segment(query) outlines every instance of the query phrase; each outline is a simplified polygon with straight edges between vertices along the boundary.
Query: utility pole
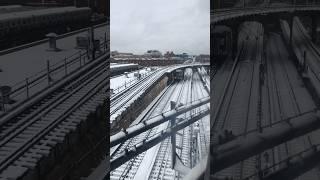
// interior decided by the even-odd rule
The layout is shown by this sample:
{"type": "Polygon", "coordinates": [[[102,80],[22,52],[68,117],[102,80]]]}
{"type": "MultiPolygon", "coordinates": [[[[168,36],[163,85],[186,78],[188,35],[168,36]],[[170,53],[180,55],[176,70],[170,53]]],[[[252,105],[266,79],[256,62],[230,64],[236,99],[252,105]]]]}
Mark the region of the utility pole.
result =
{"type": "Polygon", "coordinates": [[[90,48],[92,55],[92,60],[96,59],[95,58],[95,53],[96,49],[95,44],[95,39],[94,30],[95,20],[96,20],[94,16],[92,16],[91,19],[90,35],[90,43],[91,47],[90,48]]]}

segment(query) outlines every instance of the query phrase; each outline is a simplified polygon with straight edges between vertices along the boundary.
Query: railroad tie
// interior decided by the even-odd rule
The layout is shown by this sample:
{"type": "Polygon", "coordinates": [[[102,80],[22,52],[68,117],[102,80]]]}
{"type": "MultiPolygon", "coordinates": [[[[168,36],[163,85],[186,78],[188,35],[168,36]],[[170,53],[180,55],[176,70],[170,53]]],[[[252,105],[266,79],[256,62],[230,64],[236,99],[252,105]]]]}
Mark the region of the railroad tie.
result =
{"type": "Polygon", "coordinates": [[[34,154],[38,154],[42,155],[47,156],[50,154],[50,150],[52,149],[39,149],[41,148],[37,149],[34,148],[28,151],[34,154]]]}
{"type": "Polygon", "coordinates": [[[22,158],[20,158],[14,162],[14,165],[25,167],[30,169],[34,169],[37,165],[36,163],[24,161],[25,160],[19,160],[22,158]]]}

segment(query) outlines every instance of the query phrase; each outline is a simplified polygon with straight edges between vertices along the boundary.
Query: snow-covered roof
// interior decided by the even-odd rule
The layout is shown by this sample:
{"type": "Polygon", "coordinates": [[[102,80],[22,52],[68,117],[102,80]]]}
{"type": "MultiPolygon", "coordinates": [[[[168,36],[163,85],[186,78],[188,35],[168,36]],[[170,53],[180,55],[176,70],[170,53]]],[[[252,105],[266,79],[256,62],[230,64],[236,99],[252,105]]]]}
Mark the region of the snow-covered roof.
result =
{"type": "Polygon", "coordinates": [[[53,14],[58,14],[66,12],[69,12],[73,11],[74,12],[79,11],[90,10],[90,8],[85,7],[81,8],[73,7],[61,7],[57,8],[41,9],[36,10],[28,11],[15,12],[13,13],[0,14],[0,21],[5,21],[14,19],[19,18],[27,18],[35,16],[39,16],[53,14]]]}
{"type": "MultiPolygon", "coordinates": [[[[76,54],[80,50],[75,48],[76,46],[76,37],[86,35],[88,31],[86,31],[73,35],[71,35],[57,40],[57,47],[62,51],[46,51],[50,47],[48,42],[41,43],[6,54],[0,56],[0,67],[3,72],[0,72],[0,85],[7,85],[11,86],[18,82],[20,82],[40,71],[46,69],[47,60],[49,60],[51,65],[63,60],[66,57],[76,54]]],[[[103,39],[106,31],[106,26],[102,26],[95,29],[95,37],[98,39],[103,39]]]]}
{"type": "Polygon", "coordinates": [[[133,63],[129,64],[110,64],[110,68],[112,69],[113,68],[122,67],[131,66],[135,66],[138,64],[134,64],[133,63]]]}

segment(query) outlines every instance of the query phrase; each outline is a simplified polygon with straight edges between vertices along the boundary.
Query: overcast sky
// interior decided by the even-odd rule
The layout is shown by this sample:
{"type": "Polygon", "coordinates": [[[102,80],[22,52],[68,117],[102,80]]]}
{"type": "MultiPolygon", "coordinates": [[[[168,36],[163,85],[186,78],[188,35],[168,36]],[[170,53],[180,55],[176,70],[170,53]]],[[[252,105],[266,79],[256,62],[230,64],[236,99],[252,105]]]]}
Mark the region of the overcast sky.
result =
{"type": "Polygon", "coordinates": [[[171,50],[177,53],[187,52],[189,54],[209,54],[210,50],[210,0],[111,0],[110,38],[111,50],[116,50],[120,52],[131,52],[136,54],[140,54],[144,53],[148,50],[155,49],[159,50],[163,53],[167,51],[171,50]]]}

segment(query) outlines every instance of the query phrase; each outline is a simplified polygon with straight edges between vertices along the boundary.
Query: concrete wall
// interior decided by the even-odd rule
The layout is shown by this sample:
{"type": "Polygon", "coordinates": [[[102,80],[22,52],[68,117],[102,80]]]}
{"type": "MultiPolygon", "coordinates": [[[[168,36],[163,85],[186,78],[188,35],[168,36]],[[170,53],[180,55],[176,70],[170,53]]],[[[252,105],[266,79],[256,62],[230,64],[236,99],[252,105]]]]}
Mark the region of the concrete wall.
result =
{"type": "Polygon", "coordinates": [[[111,126],[111,135],[117,133],[115,132],[119,132],[122,128],[127,128],[140,114],[162,91],[167,85],[169,80],[168,76],[164,76],[157,81],[159,82],[157,82],[146,91],[143,94],[140,98],[139,98],[118,117],[111,126]]]}
{"type": "Polygon", "coordinates": [[[109,113],[108,107],[110,106],[109,100],[107,97],[102,103],[96,106],[95,110],[91,111],[85,111],[85,118],[78,124],[76,129],[70,132],[65,136],[63,141],[54,145],[47,156],[45,156],[38,162],[36,167],[30,170],[22,177],[19,179],[26,180],[55,180],[60,179],[77,180],[83,177],[87,177],[91,172],[93,168],[97,167],[106,154],[109,150],[107,143],[109,140],[106,135],[107,129],[109,129],[107,121],[109,113]]]}

